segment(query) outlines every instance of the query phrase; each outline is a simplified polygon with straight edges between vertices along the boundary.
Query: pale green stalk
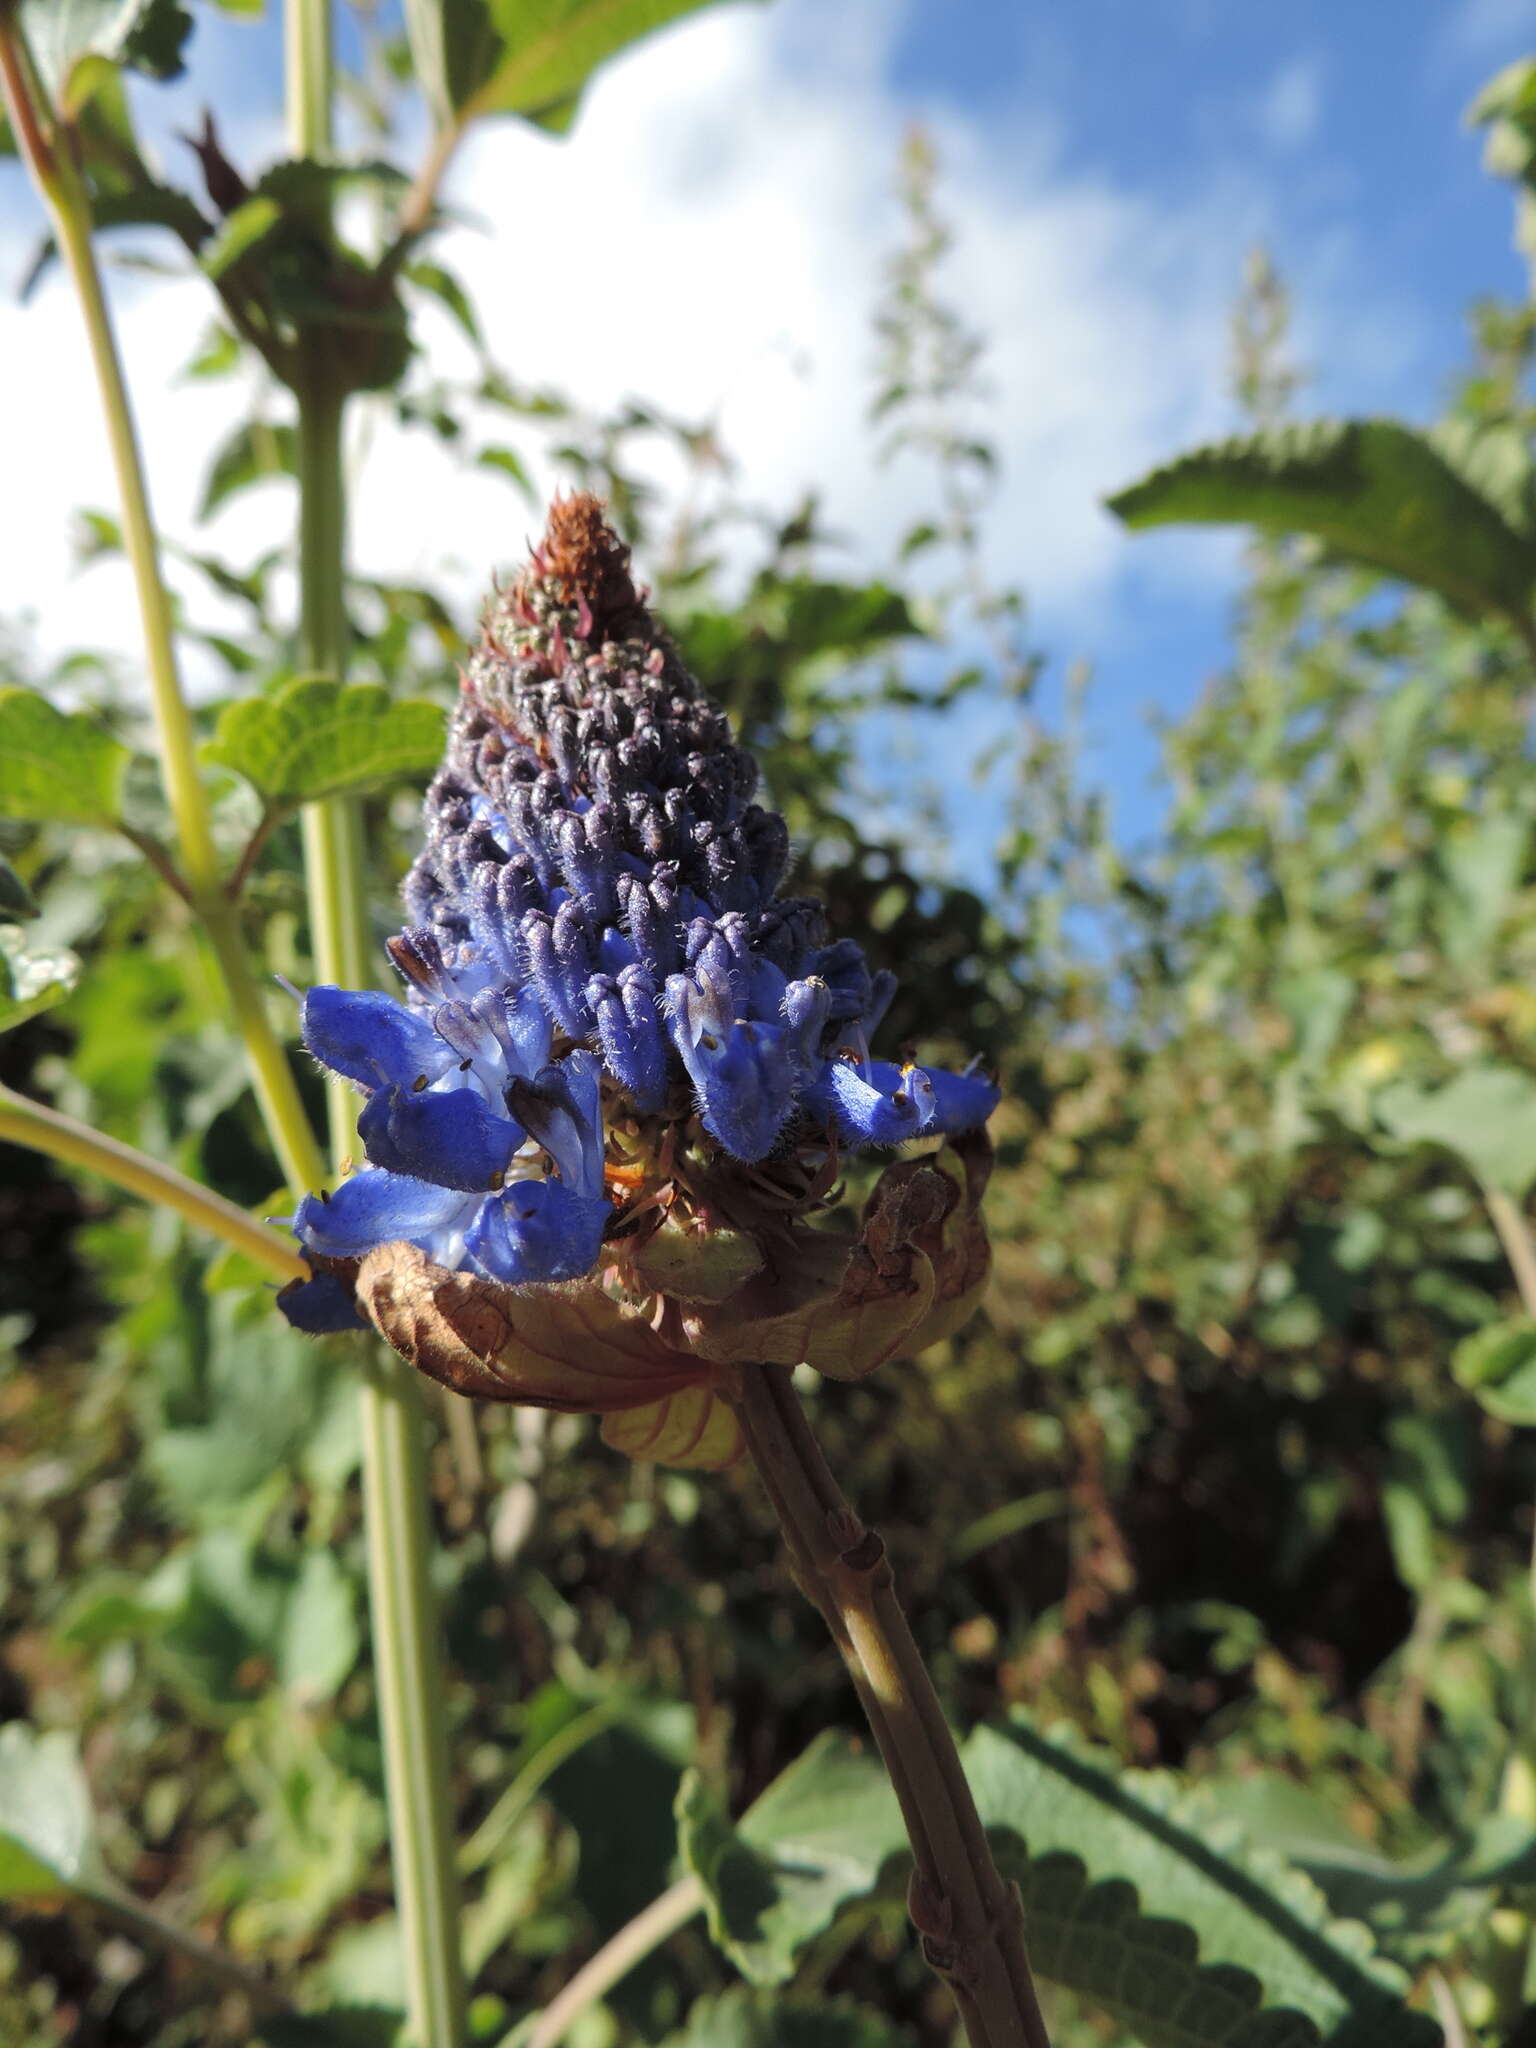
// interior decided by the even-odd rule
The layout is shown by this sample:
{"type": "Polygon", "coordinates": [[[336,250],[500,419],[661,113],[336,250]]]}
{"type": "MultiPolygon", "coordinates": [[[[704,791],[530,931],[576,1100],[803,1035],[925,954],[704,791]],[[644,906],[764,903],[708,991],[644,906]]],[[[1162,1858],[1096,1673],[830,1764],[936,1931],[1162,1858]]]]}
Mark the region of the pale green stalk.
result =
{"type": "Polygon", "coordinates": [[[610,1938],[570,1980],[523,2034],[514,2035],[521,2048],[559,2048],[586,2010],[607,1995],[632,1969],[700,1912],[705,1904],[704,1888],[698,1877],[690,1873],[661,1894],[610,1938]]]}
{"type": "Polygon", "coordinates": [[[0,1086],[0,1139],[41,1153],[101,1177],[147,1201],[167,1207],[249,1257],[282,1280],[305,1279],[309,1271],[292,1244],[250,1217],[233,1203],[156,1160],[49,1107],[28,1100],[0,1086]]]}
{"type": "MultiPolygon", "coordinates": [[[[461,2048],[465,2024],[457,1881],[453,1854],[440,1631],[427,1568],[433,1542],[422,1411],[415,1375],[392,1351],[371,1353],[361,1393],[364,1489],[373,1648],[390,1818],[392,1862],[405,1961],[408,2030],[418,2048],[461,2048]]],[[[331,334],[313,328],[300,339],[296,380],[301,654],[305,667],[341,680],[347,666],[348,634],[345,600],[345,506],[342,464],[343,391],[331,334]]],[[[360,814],[353,800],[334,799],[304,807],[302,829],[316,977],[346,988],[371,981],[360,814]]],[[[287,0],[285,19],[290,143],[295,155],[323,158],[331,147],[332,57],[329,0],[287,0]]],[[[353,1148],[355,1097],[344,1082],[332,1082],[328,1094],[330,1136],[338,1166],[353,1148]]]]}
{"type": "Polygon", "coordinates": [[[134,418],[94,249],[88,198],[65,137],[44,135],[39,116],[46,105],[15,16],[0,13],[0,72],[12,128],[54,225],[58,248],[76,290],[86,327],[120,498],[124,541],[139,605],[162,773],[175,825],[186,893],[212,944],[247,1055],[255,1092],[286,1179],[295,1192],[318,1184],[323,1168],[289,1062],[273,1028],[243,944],[236,911],[222,885],[206,793],[198,774],[195,733],[179,678],[168,597],[134,418]]]}

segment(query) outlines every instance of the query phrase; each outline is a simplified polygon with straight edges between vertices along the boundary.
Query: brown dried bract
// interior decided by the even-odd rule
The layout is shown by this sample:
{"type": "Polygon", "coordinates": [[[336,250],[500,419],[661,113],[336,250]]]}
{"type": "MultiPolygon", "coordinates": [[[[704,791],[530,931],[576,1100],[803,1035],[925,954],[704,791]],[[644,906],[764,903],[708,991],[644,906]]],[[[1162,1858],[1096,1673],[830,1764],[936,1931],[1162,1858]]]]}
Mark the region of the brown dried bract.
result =
{"type": "Polygon", "coordinates": [[[461,1394],[576,1413],[615,1413],[653,1403],[690,1386],[710,1384],[718,1377],[708,1363],[668,1347],[639,1313],[614,1301],[590,1284],[517,1290],[437,1266],[414,1245],[402,1242],[378,1247],[360,1263],[356,1299],[383,1335],[412,1366],[461,1394]]]}
{"type": "Polygon", "coordinates": [[[553,500],[544,536],[514,588],[514,596],[530,595],[534,583],[552,587],[562,603],[578,610],[581,636],[596,646],[608,640],[650,636],[655,628],[630,572],[630,551],[606,522],[604,503],[591,493],[580,492],[553,500]]]}

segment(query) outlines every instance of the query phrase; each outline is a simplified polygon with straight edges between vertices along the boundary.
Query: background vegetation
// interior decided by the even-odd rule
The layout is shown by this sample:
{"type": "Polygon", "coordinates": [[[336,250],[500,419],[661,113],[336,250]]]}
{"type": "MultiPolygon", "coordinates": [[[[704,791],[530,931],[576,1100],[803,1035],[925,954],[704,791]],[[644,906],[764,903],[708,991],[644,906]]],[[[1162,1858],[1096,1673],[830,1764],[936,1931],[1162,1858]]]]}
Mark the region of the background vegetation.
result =
{"type": "MultiPolygon", "coordinates": [[[[872,317],[879,360],[867,431],[931,462],[933,509],[878,580],[845,582],[811,500],[779,519],[741,502],[707,428],[636,407],[596,423],[485,354],[472,393],[505,409],[505,444],[474,445],[460,390],[418,355],[381,365],[377,400],[507,477],[507,528],[486,540],[488,569],[532,520],[524,474],[536,448],[607,498],[696,670],[732,709],[792,826],[803,880],[903,983],[891,1039],[992,1062],[1002,1077],[993,1287],[974,1326],[925,1359],[811,1396],[832,1463],[889,1543],[917,1630],[961,1727],[1019,1706],[1133,1769],[1181,1774],[1122,1782],[1232,1854],[1282,1855],[1401,1967],[1452,2039],[1536,2040],[1526,1976],[1536,1871],[1536,1632],[1529,1593],[1536,1475],[1536,1275],[1519,1209],[1536,1172],[1536,795],[1528,749],[1536,642],[1488,569],[1472,592],[1337,532],[1254,541],[1229,664],[1164,739],[1173,801],[1157,844],[1128,853],[1035,702],[1043,668],[1021,595],[980,578],[991,457],[969,432],[982,343],[941,299],[942,183],[921,136],[900,166],[909,228],[872,317]],[[879,780],[867,733],[907,734],[956,777],[960,709],[982,697],[1008,704],[1010,824],[990,871],[951,879],[934,810],[879,780]],[[643,482],[658,438],[712,485],[677,506],[643,482]]],[[[0,1715],[79,1742],[104,1865],[135,1895],[336,2009],[399,2006],[363,1585],[353,1353],[288,1335],[250,1269],[159,1214],[8,1147],[0,1190],[0,1715]]],[[[500,2042],[676,1877],[678,1784],[739,1812],[830,1726],[858,1731],[858,1708],[818,1617],[792,1593],[753,1485],[628,1464],[579,1421],[441,1404],[431,1469],[477,2038],[500,2042]]],[[[71,992],[0,1039],[0,1079],[175,1163],[260,1214],[282,1196],[203,951],[136,845],[78,815],[39,819],[13,793],[0,847],[41,914],[9,928],[13,955],[77,954],[71,992]]],[[[735,1989],[746,1935],[691,1919],[577,2021],[573,2042],[947,2042],[948,2004],[914,1952],[883,1853],[779,1943],[793,1999],[861,2005],[863,2031],[794,2034],[735,1989]]],[[[250,2039],[247,1997],[115,1912],[80,1916],[17,1885],[0,1936],[0,2041],[159,2048],[250,2039]]],[[[280,563],[188,555],[173,566],[181,630],[220,671],[204,734],[299,672],[280,563]],[[203,628],[211,592],[242,607],[242,630],[203,628]]],[[[1466,373],[1437,432],[1522,533],[1533,515],[1530,306],[1473,308],[1466,373]]],[[[347,593],[356,678],[445,706],[471,624],[432,591],[373,581],[360,561],[347,593]]],[[[1256,261],[1234,317],[1234,390],[1265,444],[1269,512],[1225,500],[1216,511],[1287,528],[1284,424],[1299,407],[1281,283],[1256,261]]],[[[229,856],[263,828],[243,915],[272,971],[310,980],[296,825],[227,767],[215,819],[229,856]]],[[[135,681],[84,651],[42,674],[18,625],[0,670],[136,751],[148,745],[135,681]]],[[[366,798],[375,937],[383,942],[435,739],[366,798]]],[[[264,413],[210,462],[210,507],[286,460],[264,413]]],[[[1061,1990],[1050,2009],[1063,2048],[1120,2040],[1135,2016],[1061,1990]]],[[[388,143],[405,56],[380,38],[356,87],[388,143]]],[[[423,260],[400,275],[400,307],[430,295],[480,337],[455,281],[423,260]]],[[[224,321],[195,347],[195,375],[249,374],[249,345],[224,321]]],[[[125,813],[141,837],[163,837],[155,792],[130,764],[125,813]]],[[[373,2039],[381,2022],[362,2013],[272,2041],[373,2039]]],[[[1502,112],[1506,172],[1534,103],[1529,77],[1502,112]]],[[[112,517],[89,511],[82,547],[119,547],[112,517]]],[[[1115,1921],[1107,1889],[1080,1926],[1115,1921]]]]}

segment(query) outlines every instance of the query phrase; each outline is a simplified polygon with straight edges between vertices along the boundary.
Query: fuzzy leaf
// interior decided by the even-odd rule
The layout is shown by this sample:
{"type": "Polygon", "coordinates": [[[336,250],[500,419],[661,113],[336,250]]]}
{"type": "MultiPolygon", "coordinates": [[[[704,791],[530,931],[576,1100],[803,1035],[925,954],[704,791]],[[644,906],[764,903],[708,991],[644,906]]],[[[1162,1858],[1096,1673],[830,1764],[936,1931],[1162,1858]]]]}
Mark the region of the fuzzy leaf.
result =
{"type": "Polygon", "coordinates": [[[1465,612],[1525,614],[1536,578],[1536,549],[1428,438],[1394,421],[1372,419],[1287,426],[1191,451],[1109,499],[1110,508],[1133,528],[1184,522],[1252,525],[1266,531],[1310,534],[1341,557],[1437,592],[1465,612]]]}
{"type": "Polygon", "coordinates": [[[0,817],[97,825],[113,823],[118,815],[130,752],[87,713],[61,713],[37,691],[19,688],[0,689],[0,817]]]}
{"type": "MultiPolygon", "coordinates": [[[[965,1767],[1003,1868],[1022,1888],[1031,1958],[1040,1973],[1101,2005],[1150,2048],[1433,2048],[1439,2032],[1427,2017],[1404,2010],[1405,1977],[1376,1954],[1365,1928],[1331,1920],[1325,1899],[1311,1881],[1273,1854],[1250,1848],[1214,1799],[1153,1773],[1121,1772],[1078,1749],[1040,1736],[1020,1720],[1006,1730],[978,1729],[964,1748],[965,1767]]],[[[757,1984],[778,1983],[847,1902],[870,1894],[906,1844],[893,1796],[877,1760],[836,1735],[824,1735],[732,1826],[694,1778],[679,1793],[682,1854],[705,1886],[711,1929],[745,1976],[757,1984]]]]}
{"type": "Polygon", "coordinates": [[[1405,2011],[1406,1977],[1377,1954],[1364,1927],[1330,1919],[1326,1901],[1311,1881],[1271,1852],[1251,1848],[1214,1799],[1158,1773],[1120,1772],[1073,1746],[1043,1737],[1019,1718],[1005,1730],[978,1728],[964,1747],[965,1768],[1004,1870],[1022,1885],[1031,1957],[1042,1974],[1087,1995],[1115,2015],[1150,2048],[1293,2048],[1438,2048],[1440,2031],[1428,2016],[1405,2011]]]}
{"type": "Polygon", "coordinates": [[[1431,1091],[1403,1080],[1383,1088],[1374,1100],[1377,1117],[1393,1136],[1403,1141],[1435,1143],[1456,1154],[1482,1183],[1520,1198],[1536,1180],[1536,1078],[1515,1067],[1489,1062],[1465,1067],[1443,1087],[1431,1091]]]}
{"type": "Polygon", "coordinates": [[[752,1984],[768,1987],[791,1977],[800,1950],[830,1925],[844,1903],[871,1893],[887,1860],[906,1852],[906,1837],[896,1799],[878,1762],[837,1734],[825,1731],[789,1766],[734,1825],[716,1804],[696,1771],[688,1774],[678,1795],[680,1853],[704,1886],[711,1934],[752,1984]]]}
{"type": "Polygon", "coordinates": [[[295,428],[285,423],[248,422],[235,430],[220,447],[209,470],[197,516],[204,521],[233,496],[257,484],[274,478],[297,476],[295,428]]]}
{"type": "Polygon", "coordinates": [[[203,750],[206,759],[239,771],[271,804],[292,805],[346,792],[357,793],[431,771],[442,752],[444,713],[426,700],[393,701],[379,684],[341,684],[319,678],[299,678],[270,695],[236,702],[222,711],[214,739],[203,750]]]}
{"type": "Polygon", "coordinates": [[[61,1732],[40,1734],[25,1723],[16,1720],[0,1728],[0,1899],[55,1901],[82,1889],[93,1889],[100,1879],[94,1817],[89,1791],[72,1739],[61,1732]]]}

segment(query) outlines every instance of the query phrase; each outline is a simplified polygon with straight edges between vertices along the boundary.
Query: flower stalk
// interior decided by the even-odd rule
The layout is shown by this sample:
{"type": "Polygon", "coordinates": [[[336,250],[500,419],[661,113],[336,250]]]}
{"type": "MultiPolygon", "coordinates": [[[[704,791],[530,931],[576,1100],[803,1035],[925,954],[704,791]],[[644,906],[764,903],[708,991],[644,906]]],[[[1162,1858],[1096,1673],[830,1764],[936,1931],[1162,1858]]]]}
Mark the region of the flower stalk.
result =
{"type": "Polygon", "coordinates": [[[786,1369],[751,1364],[735,1372],[728,1393],[747,1447],[779,1520],[801,1588],[823,1614],[854,1682],[901,1807],[916,1863],[907,1903],[928,1963],[949,1985],[972,2048],[1049,2048],[1023,1940],[1023,1916],[1018,1891],[998,1873],[948,1725],[899,1601],[881,1538],[861,1523],[830,1473],[786,1369]]]}
{"type": "MultiPolygon", "coordinates": [[[[415,1376],[395,1354],[370,1347],[360,1391],[365,1519],[373,1648],[390,1820],[391,1857],[405,1959],[408,2031],[417,2048],[458,2048],[464,2037],[465,2003],[451,1818],[440,1634],[428,1566],[433,1541],[421,1397],[415,1376]]],[[[345,595],[344,389],[335,359],[335,337],[321,325],[301,335],[294,381],[299,511],[300,647],[305,666],[341,681],[346,673],[349,637],[345,595]]],[[[356,800],[336,798],[305,806],[301,822],[316,978],[353,987],[369,979],[362,832],[356,800]]],[[[329,0],[289,0],[284,15],[290,140],[296,156],[324,157],[330,151],[333,65],[329,0]]],[[[327,1092],[330,1143],[337,1170],[355,1147],[357,1097],[345,1080],[332,1077],[327,1092]]]]}

